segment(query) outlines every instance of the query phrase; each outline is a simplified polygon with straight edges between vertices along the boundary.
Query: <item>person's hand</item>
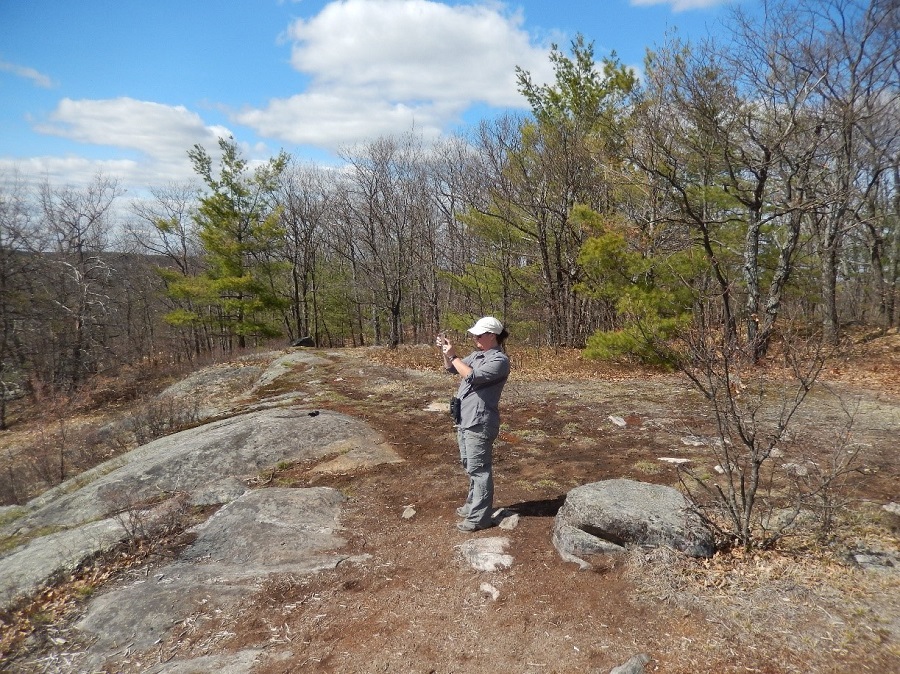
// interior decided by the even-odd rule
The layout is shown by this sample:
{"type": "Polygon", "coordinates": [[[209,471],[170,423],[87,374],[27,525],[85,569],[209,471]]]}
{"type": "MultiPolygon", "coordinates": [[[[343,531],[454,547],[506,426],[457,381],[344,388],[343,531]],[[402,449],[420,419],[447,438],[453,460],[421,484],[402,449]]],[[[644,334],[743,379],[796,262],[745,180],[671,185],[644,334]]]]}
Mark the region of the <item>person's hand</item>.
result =
{"type": "Polygon", "coordinates": [[[442,351],[444,356],[449,360],[451,360],[456,357],[455,349],[451,342],[445,337],[443,337],[443,341],[441,345],[442,351]]]}

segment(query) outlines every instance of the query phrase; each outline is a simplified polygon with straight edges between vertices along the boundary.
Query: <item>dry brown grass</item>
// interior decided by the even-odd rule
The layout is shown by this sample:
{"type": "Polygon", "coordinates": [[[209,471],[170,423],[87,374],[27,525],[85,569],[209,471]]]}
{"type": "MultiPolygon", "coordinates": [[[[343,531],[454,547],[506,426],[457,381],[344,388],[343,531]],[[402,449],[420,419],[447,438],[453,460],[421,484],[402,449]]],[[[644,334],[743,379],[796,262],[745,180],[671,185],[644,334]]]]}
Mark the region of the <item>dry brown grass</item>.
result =
{"type": "MultiPolygon", "coordinates": [[[[506,350],[517,378],[523,381],[547,381],[562,377],[569,380],[585,380],[602,378],[610,382],[633,377],[636,371],[647,377],[671,375],[666,372],[645,366],[629,363],[612,363],[587,359],[579,349],[540,347],[520,347],[510,344],[506,350]]],[[[394,349],[375,347],[370,350],[373,358],[388,365],[413,369],[433,371],[440,366],[441,360],[440,352],[436,347],[424,345],[402,345],[394,349]]],[[[466,356],[471,346],[467,343],[458,345],[458,352],[466,356]]]]}
{"type": "Polygon", "coordinates": [[[632,550],[627,558],[627,572],[646,601],[662,602],[677,610],[702,613],[709,626],[705,647],[722,652],[730,650],[759,651],[762,661],[777,662],[784,672],[841,672],[839,663],[851,656],[857,662],[868,662],[872,666],[863,671],[897,671],[884,668],[886,662],[900,663],[900,579],[894,570],[868,571],[847,563],[847,559],[834,554],[835,550],[846,550],[853,538],[863,537],[868,545],[898,552],[897,539],[882,527],[872,527],[869,520],[849,523],[842,529],[845,540],[829,548],[818,547],[813,540],[798,538],[786,541],[780,549],[747,553],[738,548],[706,560],[691,559],[668,549],[632,550]]]}
{"type": "MultiPolygon", "coordinates": [[[[776,662],[779,669],[751,669],[742,666],[750,660],[739,661],[743,671],[814,672],[840,672],[841,662],[866,662],[872,652],[883,660],[871,662],[870,672],[900,671],[882,666],[892,656],[900,664],[900,590],[896,574],[864,572],[835,557],[831,549],[815,547],[813,543],[797,539],[786,541],[782,549],[746,555],[739,550],[704,561],[692,560],[661,549],[652,553],[636,551],[629,558],[631,585],[651,612],[672,616],[673,623],[688,612],[707,628],[698,641],[679,651],[678,660],[685,668],[664,670],[669,672],[708,671],[702,664],[711,662],[710,654],[759,652],[761,662],[776,662]]],[[[578,350],[522,348],[512,344],[508,350],[518,380],[540,382],[563,378],[576,381],[629,379],[635,376],[669,378],[674,375],[627,364],[606,364],[584,359],[578,350]]],[[[83,578],[71,577],[67,586],[48,588],[48,594],[37,597],[36,613],[22,613],[15,628],[18,640],[24,639],[39,621],[44,624],[61,622],[73,604],[107,580],[117,560],[108,560],[109,566],[85,568],[83,578]]],[[[423,345],[388,349],[376,347],[346,350],[347,356],[369,359],[396,367],[436,373],[441,359],[436,347],[423,345]]],[[[871,518],[847,523],[845,540],[835,547],[846,550],[859,540],[865,546],[897,549],[897,539],[887,527],[873,525],[871,518]]],[[[144,562],[135,556],[118,559],[124,569],[144,562]]],[[[860,369],[864,373],[893,362],[889,357],[879,365],[868,361],[860,369]]],[[[378,384],[393,389],[396,384],[378,384]]]]}

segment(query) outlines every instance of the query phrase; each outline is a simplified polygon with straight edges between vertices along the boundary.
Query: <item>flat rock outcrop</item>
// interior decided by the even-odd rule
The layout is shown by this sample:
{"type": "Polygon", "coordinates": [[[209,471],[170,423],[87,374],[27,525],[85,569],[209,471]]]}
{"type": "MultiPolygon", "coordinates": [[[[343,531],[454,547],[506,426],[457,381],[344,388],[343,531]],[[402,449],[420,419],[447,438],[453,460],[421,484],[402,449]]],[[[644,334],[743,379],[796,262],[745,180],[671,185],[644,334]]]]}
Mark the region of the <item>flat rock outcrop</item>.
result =
{"type": "Polygon", "coordinates": [[[338,413],[291,408],[268,409],[239,415],[161,438],[105,463],[53,489],[26,505],[21,516],[0,530],[0,535],[17,537],[30,542],[0,557],[0,606],[9,606],[17,597],[29,593],[56,573],[73,567],[86,558],[124,539],[128,534],[124,513],[140,513],[145,504],[184,494],[191,503],[215,504],[228,503],[248,491],[247,481],[283,462],[326,462],[325,470],[330,469],[338,458],[342,470],[402,461],[367,423],[338,413]],[[37,533],[56,532],[51,536],[37,537],[37,533]]]}
{"type": "Polygon", "coordinates": [[[0,606],[7,607],[19,597],[33,594],[45,583],[61,572],[73,570],[84,560],[98,552],[109,549],[126,538],[127,533],[122,523],[113,518],[106,518],[74,529],[60,531],[34,539],[0,559],[0,606]]]}
{"type": "Polygon", "coordinates": [[[222,610],[233,607],[257,591],[259,583],[270,575],[286,573],[303,574],[334,568],[340,562],[357,560],[339,552],[346,542],[342,537],[339,516],[344,497],[332,488],[267,488],[252,491],[223,507],[195,530],[197,537],[171,564],[157,568],[155,575],[127,582],[91,600],[85,615],[75,626],[92,641],[80,665],[86,672],[101,666],[106,658],[124,648],[145,650],[187,619],[196,622],[214,618],[222,610]]]}

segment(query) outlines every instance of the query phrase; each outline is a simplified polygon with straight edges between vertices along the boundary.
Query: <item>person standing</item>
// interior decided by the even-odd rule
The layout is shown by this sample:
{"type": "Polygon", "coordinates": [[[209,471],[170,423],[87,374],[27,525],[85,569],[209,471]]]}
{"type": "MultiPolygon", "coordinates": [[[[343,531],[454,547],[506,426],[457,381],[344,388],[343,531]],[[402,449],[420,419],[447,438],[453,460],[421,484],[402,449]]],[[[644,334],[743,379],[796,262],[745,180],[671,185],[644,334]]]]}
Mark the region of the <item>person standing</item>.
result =
{"type": "Polygon", "coordinates": [[[464,519],[456,525],[461,532],[472,532],[492,526],[491,520],[494,488],[492,465],[493,444],[499,433],[500,424],[499,403],[502,391],[510,371],[510,363],[502,347],[509,334],[500,321],[493,317],[488,316],[479,319],[468,331],[474,338],[475,350],[463,359],[458,356],[454,346],[445,335],[438,335],[437,345],[441,347],[446,371],[459,375],[460,381],[456,396],[459,401],[459,411],[457,417],[457,435],[461,464],[469,478],[469,491],[464,505],[457,509],[457,514],[464,519]]]}

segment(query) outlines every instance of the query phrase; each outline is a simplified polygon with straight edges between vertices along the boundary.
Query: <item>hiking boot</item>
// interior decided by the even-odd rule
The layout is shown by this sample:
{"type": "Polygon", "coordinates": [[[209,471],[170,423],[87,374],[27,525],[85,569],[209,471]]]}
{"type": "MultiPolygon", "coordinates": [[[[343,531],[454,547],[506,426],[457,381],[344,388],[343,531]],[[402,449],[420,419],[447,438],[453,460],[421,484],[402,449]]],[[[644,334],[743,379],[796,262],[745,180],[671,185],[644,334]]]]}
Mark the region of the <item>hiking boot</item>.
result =
{"type": "Polygon", "coordinates": [[[457,529],[461,531],[466,533],[473,532],[488,528],[493,525],[491,522],[483,523],[474,523],[468,520],[464,520],[457,524],[457,529]]]}

